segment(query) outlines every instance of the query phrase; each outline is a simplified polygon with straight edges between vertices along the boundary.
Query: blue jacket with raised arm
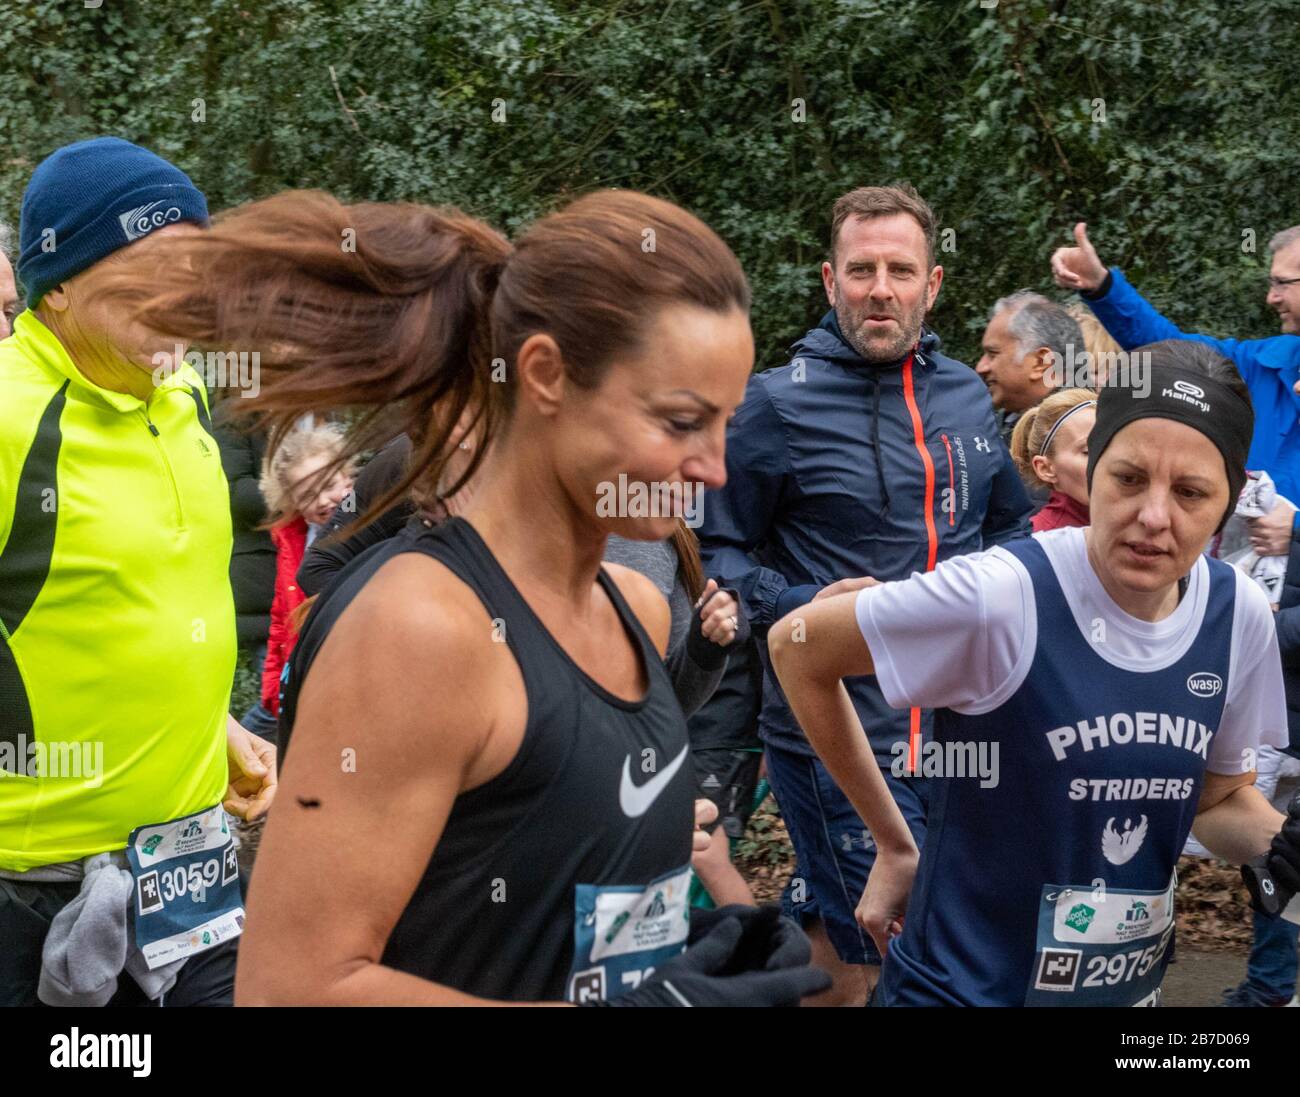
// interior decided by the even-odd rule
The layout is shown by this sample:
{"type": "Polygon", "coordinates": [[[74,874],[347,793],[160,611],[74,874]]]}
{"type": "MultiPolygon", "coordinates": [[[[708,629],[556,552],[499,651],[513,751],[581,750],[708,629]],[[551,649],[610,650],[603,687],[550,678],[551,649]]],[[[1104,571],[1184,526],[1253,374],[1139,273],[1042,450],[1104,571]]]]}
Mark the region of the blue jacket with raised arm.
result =
{"type": "Polygon", "coordinates": [[[1233,361],[1249,389],[1255,413],[1255,429],[1246,467],[1269,472],[1280,494],[1300,506],[1300,397],[1293,389],[1300,376],[1300,335],[1283,335],[1254,339],[1222,339],[1203,334],[1185,333],[1153,307],[1124,277],[1119,268],[1112,268],[1098,295],[1081,295],[1112,337],[1127,351],[1143,345],[1167,339],[1195,340],[1208,344],[1233,361]]]}

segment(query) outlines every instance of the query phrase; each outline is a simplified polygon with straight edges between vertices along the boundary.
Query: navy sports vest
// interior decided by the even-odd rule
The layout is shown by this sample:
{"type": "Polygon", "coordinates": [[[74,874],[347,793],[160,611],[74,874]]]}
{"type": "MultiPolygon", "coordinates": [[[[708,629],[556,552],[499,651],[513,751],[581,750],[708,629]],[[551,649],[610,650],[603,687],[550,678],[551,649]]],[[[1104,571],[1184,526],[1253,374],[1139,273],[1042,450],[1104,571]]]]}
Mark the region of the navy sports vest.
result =
{"type": "Polygon", "coordinates": [[[983,716],[937,710],[934,736],[955,761],[968,743],[998,744],[997,785],[983,788],[979,776],[944,776],[935,784],[928,829],[902,934],[891,942],[875,1003],[886,1005],[1155,1005],[1173,931],[1173,874],[1196,812],[1211,739],[1219,724],[1226,696],[1236,585],[1232,567],[1209,559],[1209,595],[1201,630],[1182,658],[1164,670],[1143,674],[1108,664],[1079,629],[1045,550],[1032,538],[1003,546],[1026,567],[1034,586],[1038,627],[1036,652],[1024,682],[1004,704],[983,716]]]}

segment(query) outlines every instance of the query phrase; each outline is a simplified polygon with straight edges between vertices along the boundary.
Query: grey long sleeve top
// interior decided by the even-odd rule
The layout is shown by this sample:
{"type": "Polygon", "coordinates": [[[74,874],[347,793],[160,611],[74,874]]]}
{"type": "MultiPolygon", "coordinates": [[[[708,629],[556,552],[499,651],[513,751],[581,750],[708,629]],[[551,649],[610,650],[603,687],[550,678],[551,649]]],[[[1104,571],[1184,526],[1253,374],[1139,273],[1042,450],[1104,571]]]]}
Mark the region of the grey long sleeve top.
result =
{"type": "Polygon", "coordinates": [[[670,541],[634,541],[611,535],[608,539],[604,559],[637,571],[651,580],[668,601],[671,615],[670,633],[665,662],[679,702],[688,717],[702,706],[715,691],[726,669],[725,656],[716,667],[706,667],[694,659],[687,643],[692,623],[693,605],[682,580],[676,551],[670,541]]]}

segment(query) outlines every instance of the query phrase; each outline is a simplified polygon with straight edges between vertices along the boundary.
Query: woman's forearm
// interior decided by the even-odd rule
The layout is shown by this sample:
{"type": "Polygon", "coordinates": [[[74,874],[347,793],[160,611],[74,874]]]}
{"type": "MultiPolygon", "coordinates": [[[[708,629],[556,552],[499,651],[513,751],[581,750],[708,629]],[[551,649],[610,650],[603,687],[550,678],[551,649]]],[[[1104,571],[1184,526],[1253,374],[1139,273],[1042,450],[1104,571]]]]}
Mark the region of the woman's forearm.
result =
{"type": "Polygon", "coordinates": [[[381,1006],[496,1006],[519,1005],[555,1006],[572,1004],[563,1001],[529,1003],[500,1001],[473,996],[369,960],[356,962],[332,980],[319,986],[296,985],[287,971],[283,980],[264,975],[260,978],[239,978],[236,988],[236,1005],[381,1006]]]}
{"type": "Polygon", "coordinates": [[[693,658],[690,647],[684,639],[676,647],[670,649],[665,660],[675,693],[685,715],[689,717],[701,708],[713,695],[726,671],[727,658],[724,653],[719,665],[703,666],[693,658]]]}
{"type": "Polygon", "coordinates": [[[914,840],[889,790],[843,681],[810,677],[805,669],[788,664],[784,667],[777,663],[778,676],[797,719],[814,749],[866,825],[878,847],[889,850],[916,851],[914,840]]]}
{"type": "Polygon", "coordinates": [[[367,963],[364,967],[334,986],[328,1000],[321,1004],[336,1005],[461,1006],[489,1007],[512,1006],[566,1006],[574,1004],[565,1001],[515,1002],[478,997],[376,963],[367,963]]]}
{"type": "Polygon", "coordinates": [[[1214,806],[1197,815],[1192,826],[1194,837],[1213,853],[1233,864],[1241,864],[1251,860],[1266,850],[1282,825],[1285,817],[1273,808],[1254,785],[1243,785],[1214,806]]]}
{"type": "Polygon", "coordinates": [[[756,905],[753,893],[730,859],[730,839],[720,825],[712,834],[708,851],[695,853],[692,858],[692,867],[697,877],[717,907],[735,904],[750,906],[756,905]]]}
{"type": "Polygon", "coordinates": [[[877,846],[886,850],[916,852],[915,843],[889,790],[843,681],[843,677],[874,673],[874,662],[858,628],[855,609],[857,589],[818,600],[781,619],[769,632],[768,645],[773,667],[796,717],[818,755],[871,832],[877,846]]]}

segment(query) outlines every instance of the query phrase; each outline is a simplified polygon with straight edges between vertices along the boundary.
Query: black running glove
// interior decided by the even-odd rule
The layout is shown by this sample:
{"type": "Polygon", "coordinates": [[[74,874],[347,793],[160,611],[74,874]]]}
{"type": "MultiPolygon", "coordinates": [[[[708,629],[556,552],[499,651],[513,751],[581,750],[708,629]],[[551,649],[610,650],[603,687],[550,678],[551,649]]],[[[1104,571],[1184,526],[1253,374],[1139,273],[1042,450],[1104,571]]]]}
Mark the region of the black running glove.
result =
{"type": "Polygon", "coordinates": [[[719,588],[720,592],[730,594],[736,603],[736,629],[734,638],[727,646],[721,646],[706,638],[702,632],[703,621],[700,615],[700,607],[692,607],[692,622],[686,638],[687,654],[696,665],[708,670],[722,666],[731,652],[741,650],[751,637],[751,627],[737,591],[730,588],[719,588]]]}
{"type": "Polygon", "coordinates": [[[791,918],[783,917],[777,903],[758,906],[733,904],[719,909],[692,908],[687,947],[691,947],[704,938],[721,922],[730,917],[738,918],[742,927],[742,938],[728,967],[728,974],[746,971],[773,971],[805,966],[811,962],[811,944],[803,930],[791,918]]]}
{"type": "Polygon", "coordinates": [[[728,1007],[797,1006],[803,997],[826,990],[831,984],[831,978],[820,969],[804,966],[775,971],[748,971],[727,975],[744,937],[744,928],[739,917],[725,917],[693,947],[657,968],[653,974],[635,989],[611,1001],[591,1004],[615,1006],[720,1006],[728,1007]]]}
{"type": "Polygon", "coordinates": [[[1300,792],[1296,793],[1289,805],[1287,815],[1282,827],[1273,840],[1266,856],[1269,871],[1280,886],[1293,894],[1300,894],[1300,792]]]}

